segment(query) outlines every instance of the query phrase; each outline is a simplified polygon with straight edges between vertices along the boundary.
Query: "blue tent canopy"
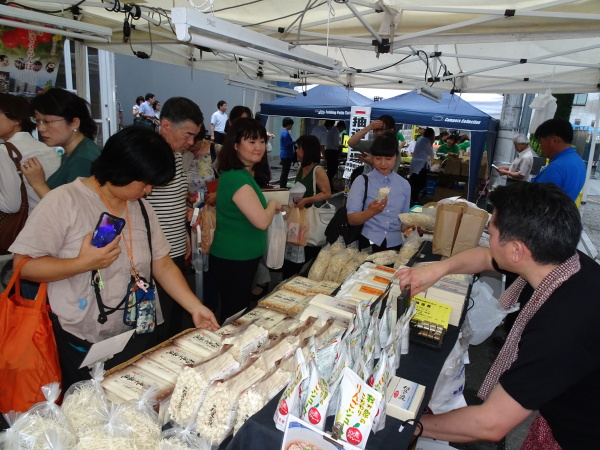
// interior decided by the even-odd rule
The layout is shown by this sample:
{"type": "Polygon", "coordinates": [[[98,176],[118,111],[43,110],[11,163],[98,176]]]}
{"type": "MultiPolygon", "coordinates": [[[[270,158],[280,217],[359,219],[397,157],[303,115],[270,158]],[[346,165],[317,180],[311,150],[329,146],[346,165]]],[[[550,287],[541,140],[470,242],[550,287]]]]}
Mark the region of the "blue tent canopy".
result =
{"type": "Polygon", "coordinates": [[[385,114],[392,116],[397,123],[465,130],[471,131],[471,153],[469,173],[469,190],[468,198],[472,200],[477,190],[478,174],[484,150],[488,151],[488,163],[493,160],[493,155],[498,131],[499,121],[476,108],[458,96],[447,93],[442,93],[442,100],[438,103],[421,96],[415,90],[392,98],[368,104],[371,108],[371,117],[375,119],[385,114]]]}
{"type": "Polygon", "coordinates": [[[352,106],[365,106],[373,102],[369,98],[340,86],[330,86],[320,85],[306,91],[306,96],[300,94],[295,98],[284,97],[269,102],[261,103],[261,115],[289,116],[322,119],[350,120],[350,111],[352,106]]]}

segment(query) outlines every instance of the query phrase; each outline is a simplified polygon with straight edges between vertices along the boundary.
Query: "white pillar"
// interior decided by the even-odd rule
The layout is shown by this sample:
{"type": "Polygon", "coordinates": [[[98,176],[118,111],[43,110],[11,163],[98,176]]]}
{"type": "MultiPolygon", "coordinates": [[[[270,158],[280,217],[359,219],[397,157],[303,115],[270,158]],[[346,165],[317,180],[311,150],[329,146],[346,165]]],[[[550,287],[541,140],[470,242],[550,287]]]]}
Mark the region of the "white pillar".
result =
{"type": "MultiPolygon", "coordinates": [[[[513,136],[518,131],[523,101],[523,94],[505,94],[496,144],[493,161],[497,166],[500,163],[511,163],[515,157],[515,151],[513,143],[513,136]]],[[[505,180],[501,177],[495,169],[491,169],[491,185],[504,184],[505,180]]]]}
{"type": "Polygon", "coordinates": [[[102,133],[102,139],[104,144],[110,136],[118,131],[118,112],[116,106],[116,86],[114,60],[114,53],[103,50],[98,50],[99,77],[100,85],[100,94],[102,133]]]}
{"type": "Polygon", "coordinates": [[[591,170],[594,158],[595,148],[597,138],[598,134],[600,114],[600,97],[597,102],[595,125],[592,133],[590,150],[588,158],[585,181],[582,199],[582,204],[586,203],[587,199],[588,191],[588,182],[590,178],[591,170]]]}

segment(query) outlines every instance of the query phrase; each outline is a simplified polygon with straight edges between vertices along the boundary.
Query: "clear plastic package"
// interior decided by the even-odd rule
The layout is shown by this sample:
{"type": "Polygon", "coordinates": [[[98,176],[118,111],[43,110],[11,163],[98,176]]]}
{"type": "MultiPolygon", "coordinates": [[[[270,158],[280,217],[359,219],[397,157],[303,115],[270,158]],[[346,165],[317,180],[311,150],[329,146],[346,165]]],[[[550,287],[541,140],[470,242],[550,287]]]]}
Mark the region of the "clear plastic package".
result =
{"type": "Polygon", "coordinates": [[[92,379],[75,383],[68,388],[64,395],[61,409],[76,433],[80,433],[89,428],[103,424],[106,419],[108,411],[108,402],[105,396],[102,386],[102,382],[104,378],[104,372],[103,363],[95,363],[90,372],[92,379]]]}

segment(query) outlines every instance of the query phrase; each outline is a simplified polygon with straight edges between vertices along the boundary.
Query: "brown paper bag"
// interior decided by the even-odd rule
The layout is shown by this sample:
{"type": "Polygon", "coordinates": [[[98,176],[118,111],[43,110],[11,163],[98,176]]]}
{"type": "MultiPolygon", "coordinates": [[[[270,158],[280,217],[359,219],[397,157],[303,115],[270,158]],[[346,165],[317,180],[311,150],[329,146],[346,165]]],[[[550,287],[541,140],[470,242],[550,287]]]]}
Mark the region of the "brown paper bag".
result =
{"type": "Polygon", "coordinates": [[[436,216],[436,220],[432,245],[432,253],[444,256],[451,256],[455,239],[459,229],[463,213],[466,208],[465,203],[458,203],[456,204],[438,204],[436,216]]]}
{"type": "Polygon", "coordinates": [[[209,205],[205,205],[200,213],[201,222],[200,220],[201,232],[201,249],[203,254],[209,254],[212,243],[214,236],[214,232],[216,228],[216,211],[214,207],[209,205]]]}
{"type": "Polygon", "coordinates": [[[309,223],[305,208],[292,207],[287,217],[287,243],[302,246],[306,246],[308,237],[309,223]]]}
{"type": "Polygon", "coordinates": [[[472,207],[468,207],[462,214],[460,225],[457,233],[452,251],[452,255],[456,254],[471,248],[477,247],[481,238],[485,226],[489,216],[487,212],[481,209],[472,207]]]}

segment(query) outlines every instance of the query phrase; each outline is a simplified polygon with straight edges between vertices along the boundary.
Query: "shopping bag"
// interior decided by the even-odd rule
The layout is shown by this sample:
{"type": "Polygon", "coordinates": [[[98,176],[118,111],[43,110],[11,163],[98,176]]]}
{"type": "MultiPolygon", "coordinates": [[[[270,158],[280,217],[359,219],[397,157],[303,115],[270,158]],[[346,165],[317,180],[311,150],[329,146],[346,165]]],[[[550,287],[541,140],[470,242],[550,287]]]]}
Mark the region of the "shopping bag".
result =
{"type": "Polygon", "coordinates": [[[0,296],[0,412],[5,413],[11,410],[25,412],[34,404],[44,400],[41,387],[50,383],[61,381],[61,376],[57,350],[49,314],[46,305],[46,283],[41,283],[35,300],[23,299],[20,292],[20,271],[27,259],[18,264],[6,289],[0,296]]]}
{"type": "Polygon", "coordinates": [[[451,204],[440,203],[437,207],[436,219],[432,245],[432,253],[444,256],[451,256],[454,244],[459,228],[464,210],[467,206],[461,203],[451,204]]]}
{"type": "Polygon", "coordinates": [[[202,209],[200,213],[201,239],[201,249],[203,254],[209,254],[210,249],[214,237],[214,233],[216,228],[216,211],[214,207],[209,205],[205,205],[202,209]]]}
{"type": "Polygon", "coordinates": [[[325,245],[326,241],[325,232],[329,223],[330,223],[336,212],[335,206],[327,202],[320,207],[314,205],[307,209],[307,213],[309,225],[307,243],[310,246],[317,246],[319,247],[325,245]]]}
{"type": "Polygon", "coordinates": [[[459,228],[455,240],[452,250],[452,255],[456,254],[471,248],[477,247],[481,238],[484,229],[489,218],[489,214],[484,210],[471,206],[467,206],[462,215],[459,228]]]}
{"type": "Polygon", "coordinates": [[[291,207],[287,219],[287,243],[302,246],[307,246],[307,240],[309,227],[309,223],[307,217],[306,208],[291,207]]]}
{"type": "Polygon", "coordinates": [[[266,266],[272,269],[279,269],[283,266],[286,247],[286,242],[287,228],[282,213],[276,213],[267,231],[268,240],[266,258],[266,266]]]}
{"type": "Polygon", "coordinates": [[[437,380],[430,400],[428,405],[434,414],[440,414],[461,408],[467,405],[463,394],[465,386],[465,362],[468,361],[468,344],[462,340],[460,334],[459,337],[443,365],[437,380]]]}

